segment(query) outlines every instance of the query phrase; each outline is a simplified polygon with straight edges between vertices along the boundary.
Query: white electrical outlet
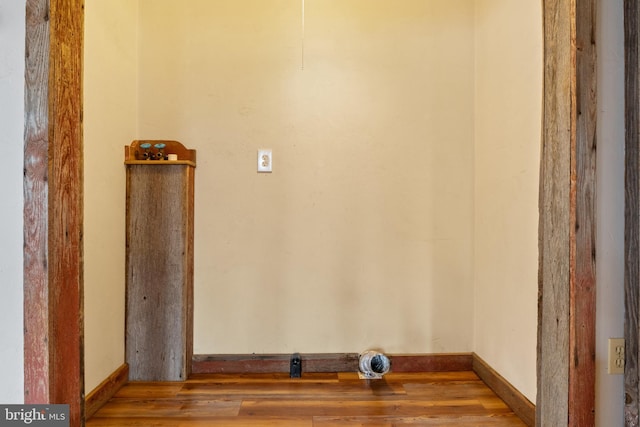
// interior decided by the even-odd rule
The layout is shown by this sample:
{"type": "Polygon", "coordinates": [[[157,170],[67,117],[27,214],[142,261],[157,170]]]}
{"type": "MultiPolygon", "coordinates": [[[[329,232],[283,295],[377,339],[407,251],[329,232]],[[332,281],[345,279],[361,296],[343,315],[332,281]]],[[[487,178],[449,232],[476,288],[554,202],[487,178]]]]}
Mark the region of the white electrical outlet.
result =
{"type": "Polygon", "coordinates": [[[608,341],[609,345],[608,346],[608,374],[624,374],[625,362],[625,342],[624,338],[610,338],[608,341]]]}
{"type": "Polygon", "coordinates": [[[267,172],[272,172],[272,149],[259,149],[258,152],[258,156],[257,171],[262,173],[267,172]]]}

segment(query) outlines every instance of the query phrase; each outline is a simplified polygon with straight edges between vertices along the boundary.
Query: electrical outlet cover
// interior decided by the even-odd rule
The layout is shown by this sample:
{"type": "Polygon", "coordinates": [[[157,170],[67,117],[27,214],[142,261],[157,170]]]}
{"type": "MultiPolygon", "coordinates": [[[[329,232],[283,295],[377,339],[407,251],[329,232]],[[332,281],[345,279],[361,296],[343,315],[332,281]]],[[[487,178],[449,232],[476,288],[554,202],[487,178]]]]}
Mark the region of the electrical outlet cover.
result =
{"type": "Polygon", "coordinates": [[[257,167],[257,171],[261,173],[272,172],[272,149],[258,149],[257,167]]]}
{"type": "Polygon", "coordinates": [[[624,374],[625,360],[625,342],[624,338],[610,338],[608,342],[608,374],[624,374]]]}

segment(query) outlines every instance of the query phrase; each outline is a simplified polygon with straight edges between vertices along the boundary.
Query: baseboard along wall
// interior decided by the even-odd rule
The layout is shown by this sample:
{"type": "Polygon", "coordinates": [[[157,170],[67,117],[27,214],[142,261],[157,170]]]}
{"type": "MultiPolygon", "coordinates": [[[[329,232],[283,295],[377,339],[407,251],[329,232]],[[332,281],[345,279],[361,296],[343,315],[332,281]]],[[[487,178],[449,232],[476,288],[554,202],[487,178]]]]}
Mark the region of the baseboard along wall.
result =
{"type": "Polygon", "coordinates": [[[535,405],[531,402],[520,392],[514,387],[504,378],[487,364],[484,360],[474,353],[473,356],[473,370],[483,382],[497,394],[512,410],[527,426],[531,427],[535,426],[535,405]]]}
{"type": "MultiPolygon", "coordinates": [[[[260,373],[289,373],[291,354],[280,354],[260,355],[256,354],[242,355],[232,355],[194,355],[192,362],[192,373],[202,374],[213,373],[241,374],[260,373]]],[[[425,355],[403,354],[390,355],[393,372],[423,372],[468,371],[472,370],[473,358],[471,353],[461,353],[459,354],[433,354],[425,355]]],[[[321,353],[317,354],[301,354],[302,372],[353,372],[358,371],[358,364],[359,354],[355,353],[321,353]]]]}
{"type": "Polygon", "coordinates": [[[129,372],[129,367],[126,363],[121,366],[85,397],[85,419],[89,419],[109,400],[128,382],[129,372]]]}

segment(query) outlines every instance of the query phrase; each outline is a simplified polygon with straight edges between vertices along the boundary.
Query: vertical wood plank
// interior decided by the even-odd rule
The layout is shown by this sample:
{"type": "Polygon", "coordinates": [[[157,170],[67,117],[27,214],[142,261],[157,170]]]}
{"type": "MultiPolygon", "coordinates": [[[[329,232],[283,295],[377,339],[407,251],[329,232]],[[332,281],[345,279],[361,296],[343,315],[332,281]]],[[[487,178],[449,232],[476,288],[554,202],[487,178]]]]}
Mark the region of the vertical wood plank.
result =
{"type": "Polygon", "coordinates": [[[49,228],[48,232],[49,274],[50,386],[50,403],[65,403],[70,405],[71,426],[82,425],[84,416],[83,267],[83,155],[82,132],[82,61],[84,10],[84,0],[58,0],[50,3],[50,16],[49,123],[49,228]]]}
{"type": "Polygon", "coordinates": [[[27,47],[26,72],[27,78],[25,115],[26,119],[25,142],[25,401],[32,403],[62,403],[70,405],[70,426],[83,426],[84,403],[82,233],[83,226],[82,183],[82,60],[84,5],[82,0],[27,0],[27,47]]]}
{"type": "Polygon", "coordinates": [[[539,246],[540,254],[539,289],[538,380],[537,425],[571,425],[590,426],[595,424],[595,188],[596,147],[595,128],[597,111],[596,102],[595,0],[544,1],[545,68],[544,73],[545,90],[543,143],[541,169],[539,246]]]}
{"type": "Polygon", "coordinates": [[[638,332],[640,300],[640,217],[640,99],[639,92],[640,70],[639,57],[640,6],[636,0],[624,0],[625,61],[625,210],[625,314],[624,331],[626,343],[625,366],[625,426],[639,426],[640,399],[638,362],[640,349],[638,332]]]}
{"type": "Polygon", "coordinates": [[[539,313],[538,336],[538,383],[536,413],[536,426],[562,426],[568,423],[569,332],[570,218],[571,212],[570,197],[572,126],[572,78],[573,70],[571,50],[572,9],[570,0],[544,0],[544,89],[545,87],[541,163],[539,242],[539,313]]]}
{"type": "Polygon", "coordinates": [[[575,123],[575,137],[572,146],[572,201],[570,299],[570,324],[569,425],[595,426],[595,333],[596,287],[595,282],[596,272],[595,255],[596,222],[595,215],[596,154],[597,84],[596,79],[595,0],[582,0],[576,2],[575,19],[575,44],[572,50],[575,58],[575,83],[573,99],[573,119],[575,123]]]}
{"type": "Polygon", "coordinates": [[[48,0],[27,0],[26,9],[25,107],[24,178],[24,371],[25,403],[47,402],[49,397],[49,362],[48,343],[49,339],[48,322],[48,256],[47,252],[48,208],[48,110],[49,41],[48,0]]]}
{"type": "Polygon", "coordinates": [[[185,285],[185,294],[184,298],[187,303],[185,317],[186,328],[184,362],[186,376],[190,375],[192,371],[193,349],[193,339],[194,333],[193,329],[194,317],[194,238],[195,231],[194,224],[195,200],[195,168],[191,167],[185,168],[187,190],[184,195],[186,208],[186,224],[184,232],[184,237],[187,247],[185,275],[183,278],[185,285]]]}
{"type": "Polygon", "coordinates": [[[166,163],[162,164],[127,164],[127,265],[126,286],[127,292],[126,313],[126,360],[129,365],[129,379],[136,381],[184,381],[190,372],[192,355],[193,279],[193,182],[194,170],[192,166],[166,163]]]}

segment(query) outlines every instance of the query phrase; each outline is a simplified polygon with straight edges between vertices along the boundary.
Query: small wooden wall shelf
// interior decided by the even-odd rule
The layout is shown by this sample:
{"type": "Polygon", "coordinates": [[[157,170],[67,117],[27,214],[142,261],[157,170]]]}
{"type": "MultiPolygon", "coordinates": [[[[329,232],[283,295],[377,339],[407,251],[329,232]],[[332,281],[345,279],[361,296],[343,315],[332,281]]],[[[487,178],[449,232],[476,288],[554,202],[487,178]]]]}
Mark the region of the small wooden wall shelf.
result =
{"type": "Polygon", "coordinates": [[[190,373],[193,350],[193,223],[195,151],[187,149],[177,141],[135,141],[125,149],[126,179],[126,361],[129,365],[129,381],[184,381],[190,373]],[[178,161],[158,160],[139,160],[136,155],[142,143],[165,144],[166,153],[178,154],[178,161]]]}
{"type": "Polygon", "coordinates": [[[187,164],[195,167],[196,163],[196,151],[192,149],[188,149],[180,142],[172,140],[135,140],[129,146],[125,146],[125,164],[166,165],[168,161],[172,164],[187,164]],[[145,150],[140,146],[144,144],[151,144],[150,152],[155,153],[158,151],[153,147],[157,144],[165,144],[163,149],[164,155],[162,159],[146,159],[142,157],[145,150]],[[177,160],[167,160],[166,155],[173,154],[177,155],[177,160]]]}

